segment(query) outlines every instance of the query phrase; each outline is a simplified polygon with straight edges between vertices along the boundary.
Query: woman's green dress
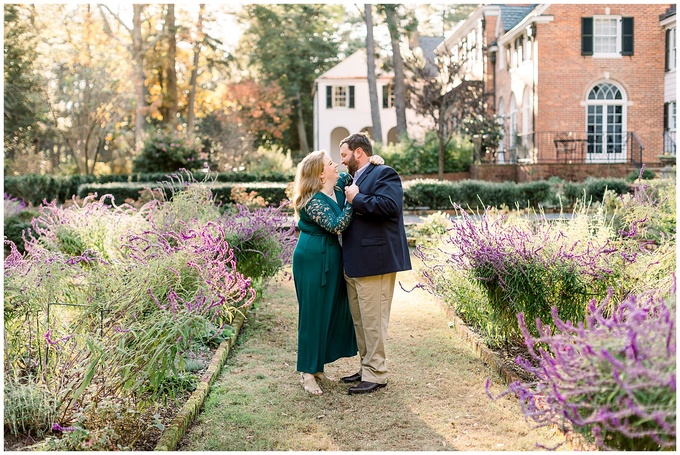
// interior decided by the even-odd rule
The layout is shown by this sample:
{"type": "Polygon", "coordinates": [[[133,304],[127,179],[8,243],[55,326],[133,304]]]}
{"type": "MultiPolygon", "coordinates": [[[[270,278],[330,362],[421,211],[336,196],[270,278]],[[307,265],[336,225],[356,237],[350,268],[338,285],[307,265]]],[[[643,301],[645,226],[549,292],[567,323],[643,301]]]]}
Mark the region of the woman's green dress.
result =
{"type": "Polygon", "coordinates": [[[299,213],[298,227],[300,231],[293,257],[293,274],[299,308],[298,329],[298,348],[297,371],[312,374],[324,371],[324,365],[343,357],[353,357],[358,351],[343,272],[342,250],[337,236],[350,224],[353,213],[350,204],[345,205],[344,185],[348,183],[347,175],[342,173],[335,191],[338,203],[319,191],[299,213]]]}

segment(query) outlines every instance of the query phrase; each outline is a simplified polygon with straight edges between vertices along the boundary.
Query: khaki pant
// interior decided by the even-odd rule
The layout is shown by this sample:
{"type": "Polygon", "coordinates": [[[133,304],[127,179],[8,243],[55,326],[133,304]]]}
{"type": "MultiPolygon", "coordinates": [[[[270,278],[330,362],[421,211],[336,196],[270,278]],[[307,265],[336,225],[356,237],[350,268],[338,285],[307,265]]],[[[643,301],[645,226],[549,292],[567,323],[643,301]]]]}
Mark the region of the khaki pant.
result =
{"type": "Polygon", "coordinates": [[[348,293],[350,310],[352,315],[361,362],[361,371],[362,381],[366,381],[383,384],[387,382],[387,372],[385,348],[392,300],[396,278],[396,272],[386,274],[363,277],[352,278],[345,275],[348,293]]]}

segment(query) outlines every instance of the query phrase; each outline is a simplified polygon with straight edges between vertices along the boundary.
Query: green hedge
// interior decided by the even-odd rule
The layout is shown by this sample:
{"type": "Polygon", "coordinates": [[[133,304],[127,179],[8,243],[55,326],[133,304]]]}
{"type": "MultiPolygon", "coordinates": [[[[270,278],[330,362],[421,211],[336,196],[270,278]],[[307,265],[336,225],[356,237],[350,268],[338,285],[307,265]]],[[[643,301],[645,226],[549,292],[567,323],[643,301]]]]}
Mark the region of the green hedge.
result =
{"type": "MultiPolygon", "coordinates": [[[[605,189],[614,190],[618,195],[631,191],[631,185],[623,179],[600,179],[590,178],[583,182],[572,182],[554,183],[542,181],[520,183],[508,182],[499,183],[475,180],[465,180],[456,182],[421,179],[404,182],[404,204],[405,208],[428,207],[435,210],[451,209],[455,202],[463,207],[480,208],[487,206],[500,207],[504,205],[512,209],[518,204],[520,208],[541,206],[548,207],[555,206],[558,194],[566,205],[571,205],[585,194],[589,200],[602,201],[605,189]]],[[[64,202],[74,195],[82,197],[95,192],[100,196],[109,193],[114,195],[116,203],[120,204],[128,198],[138,199],[143,188],[157,188],[161,186],[159,182],[170,180],[167,173],[116,175],[98,177],[88,176],[73,176],[69,177],[30,175],[6,178],[4,191],[14,197],[21,198],[35,206],[40,205],[43,200],[64,202]]],[[[257,174],[243,173],[212,173],[210,178],[216,181],[210,184],[222,203],[231,203],[230,193],[232,188],[237,185],[245,187],[247,191],[255,191],[271,205],[277,205],[286,197],[285,192],[286,185],[293,181],[293,176],[283,173],[257,174]]],[[[197,172],[192,175],[198,181],[204,180],[206,174],[197,172]]]]}
{"type": "Polygon", "coordinates": [[[585,196],[587,201],[593,200],[593,202],[602,201],[606,189],[611,190],[620,195],[630,192],[632,187],[626,180],[614,178],[604,178],[600,179],[592,178],[588,178],[582,182],[565,182],[563,191],[566,199],[570,205],[573,205],[577,199],[581,199],[585,196]]]}
{"type": "MultiPolygon", "coordinates": [[[[286,198],[285,191],[288,183],[272,182],[208,182],[208,186],[216,196],[217,201],[227,205],[234,202],[231,198],[231,189],[237,186],[245,188],[247,192],[256,191],[257,195],[263,197],[266,202],[271,205],[278,206],[280,202],[286,198]]],[[[115,183],[97,184],[83,184],[78,189],[77,195],[82,198],[95,193],[100,197],[106,194],[112,194],[116,204],[122,204],[129,198],[136,200],[140,197],[140,192],[146,188],[156,189],[162,187],[168,199],[171,195],[171,188],[167,185],[152,184],[151,182],[131,182],[121,183],[113,182],[115,183]]]]}
{"type": "MultiPolygon", "coordinates": [[[[63,202],[78,194],[79,186],[85,184],[102,184],[118,182],[150,182],[154,183],[169,180],[169,173],[137,173],[126,175],[105,175],[96,177],[91,175],[58,176],[29,174],[20,176],[5,176],[4,191],[14,197],[20,198],[37,206],[41,204],[43,200],[63,202]]],[[[210,179],[219,182],[280,182],[285,183],[293,181],[294,175],[277,171],[265,173],[232,172],[228,173],[210,173],[210,179]]],[[[194,172],[192,177],[199,181],[204,180],[206,176],[204,172],[194,172]]],[[[132,197],[137,198],[138,194],[132,197]]],[[[183,175],[186,180],[186,174],[183,175]]]]}
{"type": "Polygon", "coordinates": [[[554,200],[556,195],[556,187],[545,181],[521,183],[507,182],[500,183],[475,180],[465,180],[457,182],[443,181],[428,179],[419,179],[404,183],[404,206],[408,208],[427,207],[434,210],[441,210],[452,209],[454,203],[466,208],[481,209],[487,206],[500,207],[504,205],[513,210],[518,204],[520,208],[544,206],[550,201],[554,200]]]}

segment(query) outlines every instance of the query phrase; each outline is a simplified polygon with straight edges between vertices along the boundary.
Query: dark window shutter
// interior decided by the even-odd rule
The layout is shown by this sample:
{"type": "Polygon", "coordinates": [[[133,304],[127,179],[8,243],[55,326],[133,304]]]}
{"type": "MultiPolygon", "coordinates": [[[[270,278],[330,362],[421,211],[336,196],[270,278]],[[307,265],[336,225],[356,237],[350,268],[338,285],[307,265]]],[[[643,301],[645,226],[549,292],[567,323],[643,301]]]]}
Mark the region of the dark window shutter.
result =
{"type": "Polygon", "coordinates": [[[352,85],[350,86],[349,87],[349,103],[348,107],[350,108],[354,108],[355,105],[354,100],[354,88],[356,88],[352,85]]]}
{"type": "Polygon", "coordinates": [[[593,17],[581,17],[581,41],[582,39],[581,48],[581,55],[593,55],[593,17]]]}
{"type": "Polygon", "coordinates": [[[665,104],[664,102],[664,131],[667,131],[669,128],[669,124],[668,126],[669,120],[669,107],[670,103],[666,102],[665,104]]]}
{"type": "Polygon", "coordinates": [[[387,85],[383,85],[382,88],[382,107],[384,108],[388,108],[388,87],[387,85]]]}
{"type": "Polygon", "coordinates": [[[669,62],[670,46],[670,42],[671,30],[667,28],[666,32],[666,36],[665,57],[665,71],[670,71],[669,62]]]}
{"type": "Polygon", "coordinates": [[[632,56],[634,53],[634,17],[623,17],[622,20],[622,55],[627,56],[632,56]]]}
{"type": "Polygon", "coordinates": [[[332,86],[326,86],[326,107],[330,109],[331,107],[332,109],[332,86]]]}

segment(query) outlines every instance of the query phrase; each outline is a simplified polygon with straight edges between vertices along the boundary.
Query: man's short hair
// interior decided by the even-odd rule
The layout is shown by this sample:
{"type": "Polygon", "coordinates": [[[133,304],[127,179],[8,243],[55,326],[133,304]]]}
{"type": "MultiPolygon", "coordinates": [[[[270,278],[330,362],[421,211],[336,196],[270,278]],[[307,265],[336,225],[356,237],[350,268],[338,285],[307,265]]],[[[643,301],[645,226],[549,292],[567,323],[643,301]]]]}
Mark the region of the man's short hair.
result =
{"type": "Polygon", "coordinates": [[[357,133],[354,133],[347,137],[342,140],[339,145],[340,147],[344,144],[347,144],[350,151],[354,152],[357,148],[361,147],[365,154],[369,157],[373,155],[372,145],[370,139],[366,133],[361,132],[357,133]]]}

